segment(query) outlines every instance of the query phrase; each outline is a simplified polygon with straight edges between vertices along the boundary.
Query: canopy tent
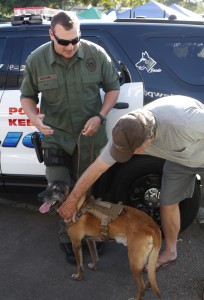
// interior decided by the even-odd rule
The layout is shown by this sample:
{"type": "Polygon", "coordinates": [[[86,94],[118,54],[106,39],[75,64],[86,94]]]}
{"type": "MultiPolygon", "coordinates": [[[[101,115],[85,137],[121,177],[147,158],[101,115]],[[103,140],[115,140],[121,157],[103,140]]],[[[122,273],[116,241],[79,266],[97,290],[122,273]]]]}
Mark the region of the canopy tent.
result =
{"type": "Polygon", "coordinates": [[[183,14],[169,7],[155,1],[151,1],[144,4],[125,11],[126,12],[120,13],[118,14],[118,18],[124,18],[137,17],[156,18],[167,18],[171,15],[175,15],[177,18],[178,19],[184,19],[188,18],[183,14]]]}
{"type": "Polygon", "coordinates": [[[111,16],[113,20],[117,19],[119,13],[118,12],[115,8],[112,8],[110,9],[106,12],[104,13],[108,16],[111,16]]]}
{"type": "Polygon", "coordinates": [[[109,10],[104,13],[107,14],[107,15],[112,12],[116,12],[115,13],[118,11],[114,8],[110,8],[109,10]]]}
{"type": "Polygon", "coordinates": [[[171,6],[170,4],[170,8],[171,8],[185,15],[190,18],[195,20],[198,19],[202,19],[202,18],[199,14],[192,12],[192,11],[180,6],[176,4],[172,4],[171,6]]]}
{"type": "Polygon", "coordinates": [[[95,7],[91,6],[93,7],[91,7],[82,12],[78,14],[77,15],[78,18],[81,19],[100,19],[102,18],[102,14],[100,10],[99,10],[95,7]]]}

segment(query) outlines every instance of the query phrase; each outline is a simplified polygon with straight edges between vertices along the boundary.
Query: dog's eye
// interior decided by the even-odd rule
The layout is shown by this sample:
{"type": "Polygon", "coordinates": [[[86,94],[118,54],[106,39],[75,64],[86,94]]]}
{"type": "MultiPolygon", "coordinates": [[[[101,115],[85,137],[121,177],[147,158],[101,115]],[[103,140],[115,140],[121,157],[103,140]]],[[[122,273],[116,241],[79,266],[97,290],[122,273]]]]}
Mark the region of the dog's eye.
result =
{"type": "Polygon", "coordinates": [[[60,192],[59,191],[59,189],[57,188],[53,188],[53,192],[56,193],[60,192]]]}

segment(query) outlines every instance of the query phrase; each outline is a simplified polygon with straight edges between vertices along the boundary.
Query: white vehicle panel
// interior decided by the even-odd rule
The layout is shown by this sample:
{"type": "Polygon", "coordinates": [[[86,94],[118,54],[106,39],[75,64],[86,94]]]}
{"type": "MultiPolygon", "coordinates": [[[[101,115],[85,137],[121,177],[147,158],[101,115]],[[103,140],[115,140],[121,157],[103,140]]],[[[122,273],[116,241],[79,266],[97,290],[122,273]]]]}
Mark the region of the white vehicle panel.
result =
{"type": "Polygon", "coordinates": [[[20,90],[11,90],[4,92],[1,103],[0,115],[1,114],[0,122],[1,158],[1,170],[2,174],[37,175],[44,175],[45,173],[44,168],[45,170],[44,163],[40,164],[37,159],[34,149],[28,146],[31,146],[30,139],[27,135],[35,131],[36,131],[36,127],[29,125],[29,121],[26,115],[22,110],[20,102],[20,90]]]}
{"type": "MultiPolygon", "coordinates": [[[[38,130],[32,125],[23,111],[20,102],[20,90],[4,91],[0,106],[0,113],[1,117],[0,120],[1,162],[1,170],[2,174],[35,175],[45,175],[45,167],[43,163],[39,163],[34,149],[31,142],[31,133],[38,130]]],[[[107,126],[107,130],[108,138],[111,139],[111,135],[112,129],[118,119],[123,115],[133,110],[143,106],[143,84],[141,83],[130,83],[122,85],[118,102],[124,102],[129,104],[128,109],[119,109],[113,108],[108,115],[107,126]]],[[[103,99],[103,92],[101,92],[103,99]]]]}

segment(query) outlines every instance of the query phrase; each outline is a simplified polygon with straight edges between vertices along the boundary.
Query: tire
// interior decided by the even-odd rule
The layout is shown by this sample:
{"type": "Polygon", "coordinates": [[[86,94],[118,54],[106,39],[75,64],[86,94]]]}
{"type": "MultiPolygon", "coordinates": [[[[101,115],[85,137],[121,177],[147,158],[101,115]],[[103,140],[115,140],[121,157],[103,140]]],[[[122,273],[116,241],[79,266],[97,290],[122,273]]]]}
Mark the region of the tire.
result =
{"type": "MultiPolygon", "coordinates": [[[[122,203],[142,210],[149,214],[156,222],[161,227],[159,203],[159,195],[161,184],[161,180],[164,162],[163,159],[147,156],[139,155],[141,156],[135,156],[128,162],[120,165],[111,186],[111,202],[115,203],[122,202],[122,203]]],[[[198,212],[201,197],[199,184],[197,180],[196,183],[194,193],[192,198],[187,198],[179,203],[181,219],[181,231],[185,230],[194,220],[198,212]]]]}

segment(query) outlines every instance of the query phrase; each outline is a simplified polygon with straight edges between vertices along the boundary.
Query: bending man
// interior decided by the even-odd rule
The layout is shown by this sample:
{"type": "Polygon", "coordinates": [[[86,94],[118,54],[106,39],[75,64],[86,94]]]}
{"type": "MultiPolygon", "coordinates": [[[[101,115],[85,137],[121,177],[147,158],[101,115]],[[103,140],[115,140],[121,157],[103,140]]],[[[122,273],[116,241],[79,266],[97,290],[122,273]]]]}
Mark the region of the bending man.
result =
{"type": "Polygon", "coordinates": [[[169,96],[154,101],[143,108],[134,111],[123,116],[116,124],[112,132],[112,142],[108,143],[94,163],[85,171],[75,186],[71,194],[59,209],[60,216],[65,219],[75,216],[76,210],[76,204],[81,197],[105,171],[109,168],[116,162],[124,163],[130,159],[133,154],[144,154],[159,157],[166,160],[163,171],[161,191],[160,192],[160,207],[162,226],[164,233],[166,242],[164,251],[160,255],[158,261],[158,267],[175,261],[177,257],[177,239],[180,228],[180,221],[179,202],[186,198],[191,198],[193,193],[196,175],[197,173],[204,179],[204,105],[200,102],[194,99],[183,96],[169,96]]]}

